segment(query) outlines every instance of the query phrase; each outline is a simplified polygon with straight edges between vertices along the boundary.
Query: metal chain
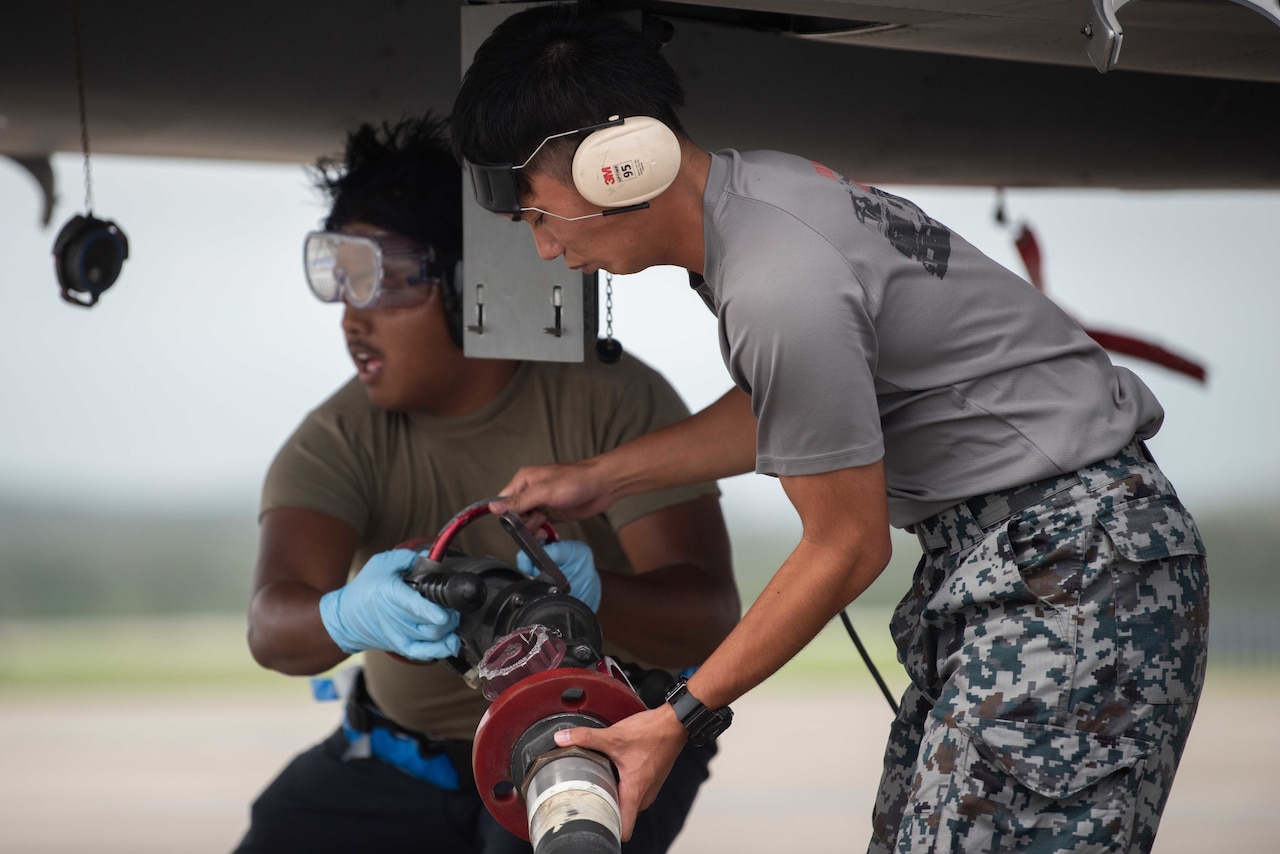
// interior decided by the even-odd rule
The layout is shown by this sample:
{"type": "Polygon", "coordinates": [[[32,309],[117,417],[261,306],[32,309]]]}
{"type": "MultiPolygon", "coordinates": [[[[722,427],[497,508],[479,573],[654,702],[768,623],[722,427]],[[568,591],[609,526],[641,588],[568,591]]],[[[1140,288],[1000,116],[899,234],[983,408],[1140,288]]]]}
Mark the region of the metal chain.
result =
{"type": "Polygon", "coordinates": [[[612,309],[613,305],[612,298],[613,291],[612,284],[613,277],[611,272],[605,271],[606,297],[605,308],[606,306],[606,327],[605,334],[606,340],[612,340],[612,309]]]}
{"type": "Polygon", "coordinates": [[[77,6],[75,0],[71,0],[70,6],[75,60],[75,66],[78,90],[81,139],[84,161],[85,191],[85,205],[87,213],[91,216],[93,208],[89,145],[82,55],[78,27],[77,6]]]}

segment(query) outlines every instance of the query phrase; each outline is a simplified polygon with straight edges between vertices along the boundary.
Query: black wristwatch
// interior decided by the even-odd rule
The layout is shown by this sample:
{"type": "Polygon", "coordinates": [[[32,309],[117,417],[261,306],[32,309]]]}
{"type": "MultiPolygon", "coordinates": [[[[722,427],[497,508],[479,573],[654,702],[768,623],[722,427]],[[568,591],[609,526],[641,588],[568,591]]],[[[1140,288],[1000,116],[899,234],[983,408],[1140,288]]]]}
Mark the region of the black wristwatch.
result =
{"type": "Polygon", "coordinates": [[[733,716],[732,710],[728,706],[710,710],[688,691],[685,677],[681,677],[667,693],[666,702],[671,705],[678,719],[688,732],[690,745],[701,747],[710,744],[729,727],[733,716]]]}

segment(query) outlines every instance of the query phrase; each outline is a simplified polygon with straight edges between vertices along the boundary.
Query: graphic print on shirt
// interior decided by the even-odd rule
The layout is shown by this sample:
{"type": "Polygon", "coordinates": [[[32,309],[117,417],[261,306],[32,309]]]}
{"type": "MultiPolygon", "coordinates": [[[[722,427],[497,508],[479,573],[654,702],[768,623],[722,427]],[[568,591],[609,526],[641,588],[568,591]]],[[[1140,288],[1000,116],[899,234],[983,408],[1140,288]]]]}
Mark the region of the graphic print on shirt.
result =
{"type": "Polygon", "coordinates": [[[926,271],[940,279],[945,277],[949,260],[951,232],[943,225],[929,217],[914,203],[875,188],[857,184],[842,176],[835,176],[848,191],[854,211],[860,223],[875,229],[884,237],[905,257],[920,262],[926,271]]]}
{"type": "Polygon", "coordinates": [[[950,254],[950,230],[929,217],[914,203],[873,187],[868,187],[860,192],[846,179],[845,184],[849,191],[855,214],[861,223],[877,229],[903,256],[920,262],[926,271],[940,279],[945,278],[950,254]]]}

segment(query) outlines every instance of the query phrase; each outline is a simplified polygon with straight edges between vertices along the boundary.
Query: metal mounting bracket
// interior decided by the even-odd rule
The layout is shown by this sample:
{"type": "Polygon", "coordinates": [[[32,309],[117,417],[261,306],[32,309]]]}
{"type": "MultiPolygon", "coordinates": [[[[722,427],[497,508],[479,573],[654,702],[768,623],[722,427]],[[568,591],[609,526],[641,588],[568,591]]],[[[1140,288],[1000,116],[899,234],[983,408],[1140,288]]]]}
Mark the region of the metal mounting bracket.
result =
{"type": "MultiPolygon", "coordinates": [[[[1136,0],[1089,0],[1088,17],[1080,32],[1086,40],[1086,50],[1096,69],[1102,74],[1116,68],[1123,39],[1123,31],[1117,17],[1118,11],[1136,0]]],[[[1280,0],[1232,0],[1240,5],[1246,6],[1263,15],[1280,27],[1280,0]]]]}

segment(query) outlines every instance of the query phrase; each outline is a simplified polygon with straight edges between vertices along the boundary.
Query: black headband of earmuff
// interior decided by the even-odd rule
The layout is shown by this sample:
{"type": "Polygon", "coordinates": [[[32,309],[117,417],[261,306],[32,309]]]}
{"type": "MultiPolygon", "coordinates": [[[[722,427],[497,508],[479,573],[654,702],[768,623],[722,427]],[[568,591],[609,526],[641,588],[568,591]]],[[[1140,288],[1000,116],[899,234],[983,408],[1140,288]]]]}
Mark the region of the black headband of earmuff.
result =
{"type": "Polygon", "coordinates": [[[515,172],[524,169],[550,140],[570,136],[587,136],[598,130],[623,124],[625,120],[615,116],[603,122],[551,135],[543,139],[530,155],[518,166],[511,163],[475,163],[468,160],[466,164],[471,176],[476,200],[481,207],[490,212],[517,216],[522,212],[515,172]]]}

